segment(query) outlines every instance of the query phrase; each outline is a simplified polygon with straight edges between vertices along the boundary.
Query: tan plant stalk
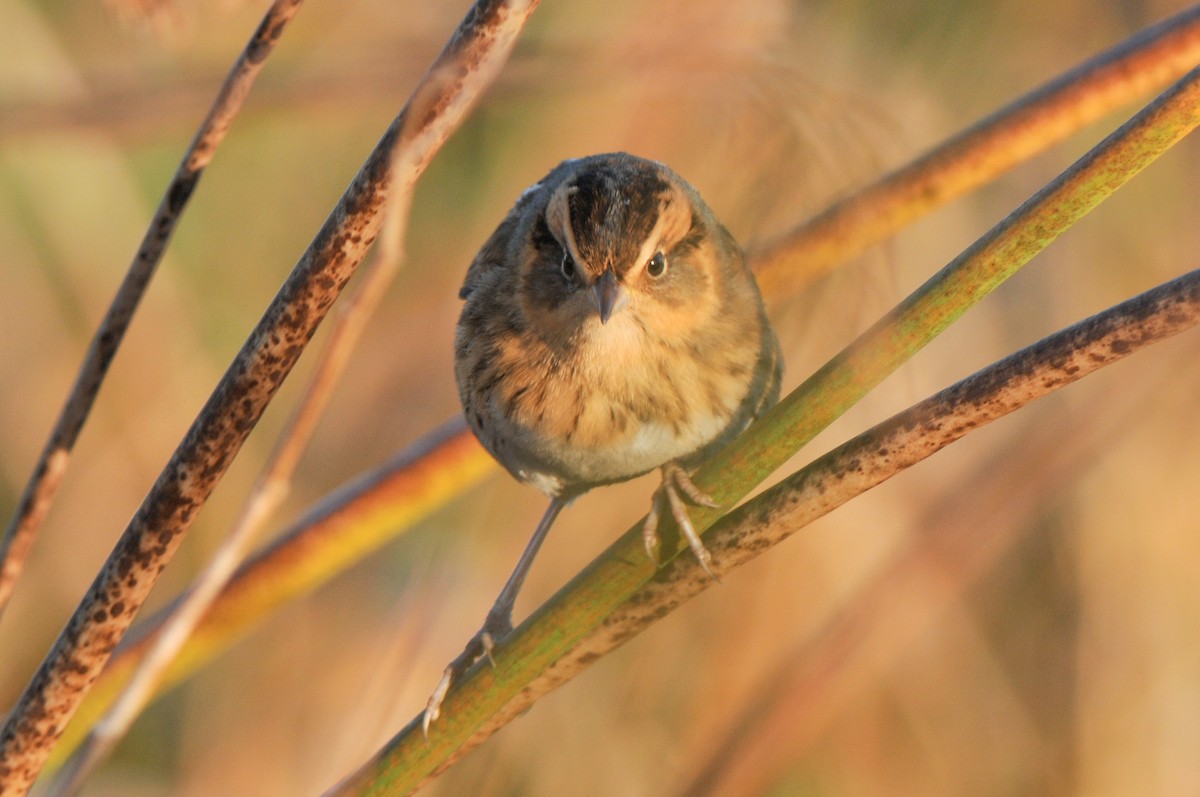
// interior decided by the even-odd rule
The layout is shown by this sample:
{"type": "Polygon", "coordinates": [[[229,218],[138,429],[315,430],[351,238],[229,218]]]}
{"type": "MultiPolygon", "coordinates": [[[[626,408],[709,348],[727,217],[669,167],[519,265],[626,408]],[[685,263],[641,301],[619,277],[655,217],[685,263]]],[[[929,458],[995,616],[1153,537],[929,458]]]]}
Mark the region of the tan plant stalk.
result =
{"type": "MultiPolygon", "coordinates": [[[[718,573],[743,565],[815,520],[975,430],[1130,354],[1200,324],[1200,271],[1193,271],[1115,306],[1001,360],[853,438],[722,518],[704,535],[718,573]]],[[[678,556],[570,651],[537,676],[430,775],[435,777],[547,694],[691,598],[712,586],[713,581],[692,558],[678,556]]],[[[362,794],[405,794],[411,787],[374,790],[365,787],[387,762],[383,755],[362,768],[353,780],[328,793],[328,797],[362,794]]],[[[420,717],[414,719],[395,740],[420,738],[420,717]]],[[[410,783],[397,774],[395,782],[410,783]]],[[[479,673],[489,676],[486,666],[479,673]]]]}
{"type": "Polygon", "coordinates": [[[438,119],[459,120],[499,70],[537,1],[478,0],[369,157],[265,313],[153,487],[85,597],[9,717],[0,737],[0,796],[24,794],[36,779],[60,734],[130,623],[209,495],[379,232],[392,179],[407,183],[415,182],[453,127],[438,119]]]}
{"type": "MultiPolygon", "coordinates": [[[[808,258],[829,264],[827,258],[848,256],[934,207],[930,198],[943,203],[1049,145],[1128,100],[1179,75],[1200,60],[1200,7],[1191,9],[1146,30],[1054,80],[930,151],[913,165],[885,177],[775,241],[751,247],[749,253],[769,301],[777,302],[829,265],[812,270],[808,258]],[[779,273],[799,269],[795,278],[779,273]]],[[[309,591],[480,480],[495,467],[458,418],[451,421],[386,466],[366,474],[324,500],[281,539],[252,560],[236,577],[201,623],[184,659],[171,669],[170,682],[180,681],[284,602],[309,591]]],[[[149,625],[143,640],[118,652],[79,714],[97,715],[158,631],[149,625]]]]}
{"type": "Polygon", "coordinates": [[[764,676],[738,712],[695,759],[694,770],[676,793],[677,797],[697,797],[765,794],[788,767],[803,758],[844,708],[871,685],[925,633],[936,627],[964,601],[967,592],[1027,537],[1044,530],[1032,519],[1103,453],[1118,444],[1167,383],[1191,378],[1181,389],[1200,390],[1200,375],[1179,374],[1179,358],[1164,357],[1155,377],[1111,391],[1085,415],[1063,409],[1047,423],[1044,418],[1030,422],[1003,447],[968,472],[955,475],[931,506],[910,523],[913,532],[817,629],[805,634],[777,656],[777,666],[764,676]]]}
{"type": "MultiPolygon", "coordinates": [[[[771,409],[740,437],[697,470],[695,483],[724,505],[733,505],[819,432],[1071,226],[1200,124],[1200,70],[1196,68],[1022,205],[771,409]]],[[[494,653],[496,668],[476,667],[447,695],[441,719],[427,742],[421,739],[419,718],[404,729],[353,777],[354,788],[370,789],[383,782],[399,793],[410,789],[447,766],[483,736],[511,719],[506,707],[542,693],[531,685],[585,639],[613,628],[613,613],[645,604],[635,597],[662,577],[641,552],[640,526],[635,526],[522,625],[494,653]]],[[[691,517],[697,529],[706,529],[719,519],[719,511],[696,508],[691,517]]]]}
{"type": "Polygon", "coordinates": [[[45,518],[68,465],[72,451],[112,361],[190,197],[241,107],[243,102],[283,30],[298,11],[302,0],[276,0],[234,65],[172,179],[123,280],[91,342],[71,390],[26,485],[16,511],[0,540],[0,616],[4,612],[38,531],[45,518]]]}
{"type": "MultiPolygon", "coordinates": [[[[168,669],[210,606],[241,565],[261,529],[287,497],[297,465],[370,318],[400,266],[402,246],[415,182],[395,186],[371,265],[347,303],[338,308],[327,344],[306,390],[288,422],[235,523],[202,572],[173,607],[157,637],[112,707],[97,723],[53,783],[47,797],[65,797],[76,793],[122,738],[153,697],[168,669]]],[[[456,120],[443,116],[438,119],[451,127],[456,120]]]]}
{"type": "Polygon", "coordinates": [[[1116,108],[1183,75],[1200,61],[1200,6],[1194,6],[1144,30],[992,114],[922,156],[782,234],[752,246],[749,253],[765,296],[786,297],[935,209],[1002,174],[1116,108]]]}

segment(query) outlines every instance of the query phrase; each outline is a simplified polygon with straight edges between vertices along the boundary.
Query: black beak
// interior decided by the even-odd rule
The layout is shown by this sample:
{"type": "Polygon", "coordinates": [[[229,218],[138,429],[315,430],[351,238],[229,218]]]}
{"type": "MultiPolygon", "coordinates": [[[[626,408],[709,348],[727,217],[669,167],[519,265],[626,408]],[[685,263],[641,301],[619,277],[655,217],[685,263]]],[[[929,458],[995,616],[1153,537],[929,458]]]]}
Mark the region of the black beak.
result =
{"type": "Polygon", "coordinates": [[[594,295],[601,322],[606,323],[614,311],[620,307],[624,298],[622,287],[617,281],[613,270],[609,269],[597,280],[593,287],[594,295]]]}

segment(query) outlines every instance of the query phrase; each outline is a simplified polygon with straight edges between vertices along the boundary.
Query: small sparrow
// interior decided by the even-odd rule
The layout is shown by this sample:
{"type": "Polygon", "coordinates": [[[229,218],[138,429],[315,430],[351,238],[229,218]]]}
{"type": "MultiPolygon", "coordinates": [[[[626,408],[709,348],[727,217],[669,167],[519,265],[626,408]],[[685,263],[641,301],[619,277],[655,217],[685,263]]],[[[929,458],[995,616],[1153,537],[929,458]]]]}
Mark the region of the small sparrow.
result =
{"type": "Polygon", "coordinates": [[[450,684],[512,630],[512,608],[527,572],[552,523],[565,505],[590,488],[631,479],[660,467],[663,477],[642,530],[648,554],[656,561],[659,513],[668,508],[701,565],[711,574],[709,554],[689,520],[685,500],[710,507],[716,504],[692,483],[687,471],[732,440],[779,397],[782,358],[754,278],[737,243],[693,188],[663,164],[617,152],[565,161],[524,193],[471,263],[459,296],[465,301],[455,338],[455,372],[467,422],[483,445],[513,476],[551,496],[550,505],[481,628],[446,671],[425,708],[424,728],[436,719],[450,684]]]}

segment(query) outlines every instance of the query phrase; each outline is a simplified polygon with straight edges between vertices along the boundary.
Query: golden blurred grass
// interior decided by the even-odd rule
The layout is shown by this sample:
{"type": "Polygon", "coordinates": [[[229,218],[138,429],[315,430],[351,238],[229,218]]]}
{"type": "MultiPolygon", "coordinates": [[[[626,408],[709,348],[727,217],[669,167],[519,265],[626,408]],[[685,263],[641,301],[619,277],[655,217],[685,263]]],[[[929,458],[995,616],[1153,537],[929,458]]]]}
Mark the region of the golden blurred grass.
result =
{"type": "MultiPolygon", "coordinates": [[[[970,522],[1011,524],[1019,542],[925,634],[874,654],[860,675],[797,740],[783,735],[776,768],[749,793],[803,794],[1128,791],[1175,794],[1199,775],[1188,744],[1200,723],[1193,686],[1200,669],[1195,618],[1196,344],[1186,337],[1101,374],[949,451],[829,517],[561,690],[446,776],[432,794],[671,794],[688,781],[746,697],[849,598],[891,552],[992,479],[1014,479],[1002,508],[970,522]],[[1047,476],[1038,444],[1068,423],[1111,430],[1047,476]]],[[[1172,9],[1062,3],[1051,16],[1035,5],[841,4],[803,7],[759,0],[743,4],[582,2],[542,8],[500,85],[436,162],[418,192],[406,266],[310,451],[292,506],[299,508],[457,412],[449,363],[456,288],[469,257],[521,189],[562,157],[619,148],[666,160],[698,186],[743,241],[771,233],[1172,9]]],[[[202,185],[78,448],[77,460],[3,628],[0,694],[11,703],[228,359],[461,10],[401,3],[305,9],[202,185]]],[[[0,237],[9,256],[0,324],[0,506],[8,514],[86,343],[205,101],[255,20],[257,9],[225,3],[197,6],[170,31],[125,28],[103,18],[10,3],[0,26],[11,61],[1,84],[0,237]]],[[[501,478],[282,616],[150,713],[94,787],[95,794],[313,793],[328,785],[412,714],[492,598],[543,506],[540,495],[501,478]]],[[[1025,342],[1193,266],[1195,144],[1185,144],[1077,228],[814,444],[817,451],[1025,342]]],[[[1108,129],[1100,126],[913,229],[776,315],[792,385],[1108,129]]],[[[533,575],[523,605],[534,606],[646,509],[647,481],[585,497],[563,517],[533,575]]],[[[181,585],[228,523],[285,413],[271,410],[158,590],[162,600],[181,585]]]]}

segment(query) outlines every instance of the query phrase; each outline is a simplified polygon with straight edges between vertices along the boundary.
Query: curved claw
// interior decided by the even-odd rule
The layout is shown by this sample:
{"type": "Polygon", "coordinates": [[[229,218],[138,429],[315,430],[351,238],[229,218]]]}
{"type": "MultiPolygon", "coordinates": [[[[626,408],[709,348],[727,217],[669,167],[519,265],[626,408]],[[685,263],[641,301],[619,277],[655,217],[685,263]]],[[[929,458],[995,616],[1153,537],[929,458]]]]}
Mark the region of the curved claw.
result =
{"type": "Polygon", "coordinates": [[[693,503],[710,508],[719,508],[721,505],[697,487],[683,468],[674,463],[669,463],[663,467],[663,474],[664,482],[673,482],[693,503]]]}
{"type": "Polygon", "coordinates": [[[428,699],[422,717],[422,728],[424,737],[428,740],[430,726],[440,715],[441,705],[449,689],[455,675],[451,666],[447,667],[435,688],[428,699]]]}
{"type": "MultiPolygon", "coordinates": [[[[496,664],[493,652],[497,644],[497,640],[493,638],[492,634],[485,628],[480,631],[479,636],[479,641],[482,648],[482,656],[487,659],[491,667],[495,668],[496,664]]],[[[507,635],[506,631],[500,638],[507,635]]]]}
{"type": "Polygon", "coordinates": [[[428,701],[422,719],[422,725],[426,738],[433,722],[439,717],[442,704],[454,680],[464,674],[476,661],[485,656],[494,668],[493,651],[497,643],[505,638],[512,630],[512,612],[518,593],[530,566],[555,519],[563,508],[571,501],[573,496],[557,496],[552,499],[513,571],[485,619],[483,626],[469,641],[461,654],[448,665],[428,701]]]}
{"type": "Polygon", "coordinates": [[[691,522],[686,508],[676,490],[671,486],[664,484],[664,490],[671,506],[672,514],[698,562],[709,576],[715,580],[720,581],[710,567],[711,555],[706,548],[691,522]]]}
{"type": "Polygon", "coordinates": [[[428,699],[422,717],[422,730],[427,740],[433,722],[440,716],[442,704],[452,684],[482,658],[486,658],[491,666],[496,667],[493,652],[498,643],[512,631],[511,617],[489,614],[483,626],[471,639],[464,648],[463,652],[446,667],[441,678],[428,699]]]}
{"type": "Polygon", "coordinates": [[[672,515],[698,562],[709,576],[719,582],[718,578],[711,568],[711,556],[692,524],[680,492],[684,494],[692,503],[711,508],[719,508],[719,504],[696,486],[683,468],[672,462],[662,466],[662,483],[652,498],[651,507],[643,527],[643,538],[647,553],[657,567],[659,563],[657,552],[659,541],[657,530],[661,502],[664,495],[670,507],[672,515]]]}
{"type": "Polygon", "coordinates": [[[661,488],[652,495],[650,508],[642,528],[644,546],[648,557],[654,565],[656,569],[662,565],[658,555],[659,538],[657,532],[657,528],[660,516],[659,508],[661,495],[661,488]]]}

